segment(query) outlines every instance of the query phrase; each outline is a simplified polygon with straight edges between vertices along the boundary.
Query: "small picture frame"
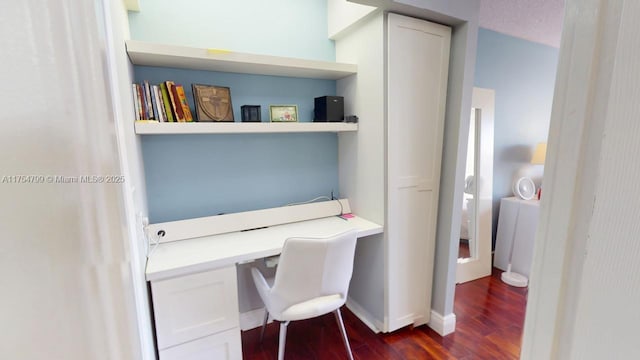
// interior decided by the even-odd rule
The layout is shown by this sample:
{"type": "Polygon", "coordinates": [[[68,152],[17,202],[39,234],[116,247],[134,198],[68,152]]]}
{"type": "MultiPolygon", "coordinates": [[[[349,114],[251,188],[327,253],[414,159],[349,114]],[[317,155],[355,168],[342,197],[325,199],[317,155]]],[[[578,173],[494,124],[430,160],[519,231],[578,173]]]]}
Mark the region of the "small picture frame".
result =
{"type": "Polygon", "coordinates": [[[192,84],[193,95],[196,109],[197,118],[199,122],[234,122],[234,117],[230,91],[229,87],[216,86],[212,85],[192,84]]]}
{"type": "Polygon", "coordinates": [[[298,110],[297,105],[269,105],[270,115],[270,122],[298,122],[298,110]]]}

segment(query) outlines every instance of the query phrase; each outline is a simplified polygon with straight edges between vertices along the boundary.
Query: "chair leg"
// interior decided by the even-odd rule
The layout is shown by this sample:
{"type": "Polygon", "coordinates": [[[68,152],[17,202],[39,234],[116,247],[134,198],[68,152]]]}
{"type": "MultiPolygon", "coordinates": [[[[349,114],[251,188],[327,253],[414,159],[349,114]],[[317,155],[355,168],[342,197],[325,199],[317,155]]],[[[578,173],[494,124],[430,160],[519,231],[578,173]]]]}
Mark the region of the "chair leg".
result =
{"type": "Polygon", "coordinates": [[[269,314],[267,309],[265,307],[265,313],[264,320],[260,335],[260,343],[262,343],[266,327],[268,320],[269,314]]]}
{"type": "Polygon", "coordinates": [[[279,345],[278,358],[278,360],[284,360],[285,348],[286,340],[287,326],[289,325],[289,321],[285,321],[280,323],[279,345]]]}
{"type": "Polygon", "coordinates": [[[335,317],[340,329],[342,336],[343,341],[349,358],[351,360],[353,360],[353,357],[349,343],[345,327],[342,318],[341,313],[339,308],[334,311],[334,313],[335,317]]]}

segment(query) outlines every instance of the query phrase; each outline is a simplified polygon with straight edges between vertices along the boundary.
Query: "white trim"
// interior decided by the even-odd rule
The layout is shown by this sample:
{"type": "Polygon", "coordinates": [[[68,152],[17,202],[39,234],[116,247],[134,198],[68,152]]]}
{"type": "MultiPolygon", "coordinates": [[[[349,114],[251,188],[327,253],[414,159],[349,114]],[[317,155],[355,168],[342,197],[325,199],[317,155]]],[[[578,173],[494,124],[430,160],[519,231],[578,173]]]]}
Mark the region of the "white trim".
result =
{"type": "Polygon", "coordinates": [[[366,325],[373,331],[376,333],[380,333],[384,328],[384,324],[376,318],[362,306],[351,298],[348,298],[346,302],[346,307],[353,313],[366,325]]]}
{"type": "Polygon", "coordinates": [[[429,322],[428,321],[428,326],[442,336],[445,336],[455,332],[456,324],[456,315],[453,313],[443,316],[437,312],[431,309],[431,318],[429,322]]]}
{"type": "MultiPolygon", "coordinates": [[[[250,330],[256,328],[261,327],[264,319],[264,314],[265,308],[260,308],[252,310],[246,312],[240,313],[239,317],[240,329],[243,331],[250,330]]],[[[268,324],[273,322],[274,320],[270,317],[268,321],[268,324]]]]}

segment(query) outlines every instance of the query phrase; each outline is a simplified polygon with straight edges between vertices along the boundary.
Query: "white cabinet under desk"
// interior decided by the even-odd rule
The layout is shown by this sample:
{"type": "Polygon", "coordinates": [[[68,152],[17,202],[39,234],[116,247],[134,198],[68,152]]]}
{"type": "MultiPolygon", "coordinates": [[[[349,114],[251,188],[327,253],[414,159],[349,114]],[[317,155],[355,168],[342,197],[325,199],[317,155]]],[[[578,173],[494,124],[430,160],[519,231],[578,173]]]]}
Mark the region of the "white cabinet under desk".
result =
{"type": "Polygon", "coordinates": [[[206,354],[211,358],[242,358],[235,356],[231,356],[240,346],[240,335],[237,329],[239,325],[235,267],[231,266],[225,268],[192,274],[169,279],[155,281],[151,281],[158,348],[161,359],[200,358],[206,354]],[[183,346],[180,344],[189,344],[192,340],[204,338],[212,335],[211,341],[205,340],[199,344],[183,346]],[[225,356],[212,357],[213,354],[225,354],[225,356]]]}
{"type": "MultiPolygon", "coordinates": [[[[147,230],[153,234],[161,232],[173,237],[174,241],[158,244],[147,261],[146,278],[151,284],[157,340],[160,359],[202,359],[209,358],[242,359],[240,336],[236,265],[279,254],[287,237],[324,237],[352,229],[357,229],[359,238],[383,232],[381,226],[356,216],[345,218],[332,215],[341,213],[334,200],[331,210],[329,202],[263,210],[251,212],[197,219],[184,220],[190,225],[184,230],[191,235],[199,233],[191,227],[206,229],[222,220],[228,229],[230,221],[243,224],[252,229],[264,219],[276,225],[262,225],[257,229],[247,231],[239,230],[207,236],[202,236],[180,240],[176,230],[182,229],[185,223],[177,222],[150,225],[147,230]],[[287,223],[281,223],[285,218],[279,216],[289,214],[298,221],[287,223]],[[299,220],[305,217],[323,216],[304,220],[299,220]]],[[[344,213],[350,212],[347,200],[341,200],[344,213]]]]}

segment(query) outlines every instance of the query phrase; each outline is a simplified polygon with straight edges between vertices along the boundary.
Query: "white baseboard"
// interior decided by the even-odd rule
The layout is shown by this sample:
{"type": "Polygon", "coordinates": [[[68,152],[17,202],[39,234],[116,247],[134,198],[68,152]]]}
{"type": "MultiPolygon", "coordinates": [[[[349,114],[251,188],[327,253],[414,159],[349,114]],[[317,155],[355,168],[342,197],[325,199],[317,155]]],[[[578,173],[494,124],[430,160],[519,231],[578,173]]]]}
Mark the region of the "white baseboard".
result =
{"type": "Polygon", "coordinates": [[[380,333],[383,328],[384,328],[383,324],[372,315],[359,304],[350,298],[348,298],[346,302],[346,307],[352,312],[366,325],[373,331],[376,333],[380,333]]]}
{"type": "MultiPolygon", "coordinates": [[[[243,331],[252,329],[257,328],[262,326],[264,319],[264,314],[265,308],[258,308],[260,309],[255,309],[247,312],[241,313],[239,317],[240,327],[243,331]]],[[[270,318],[268,322],[269,323],[273,322],[273,319],[270,318]]]]}
{"type": "Polygon", "coordinates": [[[431,309],[430,320],[427,325],[440,335],[445,336],[455,332],[456,322],[456,317],[454,313],[443,316],[437,312],[431,309]]]}

